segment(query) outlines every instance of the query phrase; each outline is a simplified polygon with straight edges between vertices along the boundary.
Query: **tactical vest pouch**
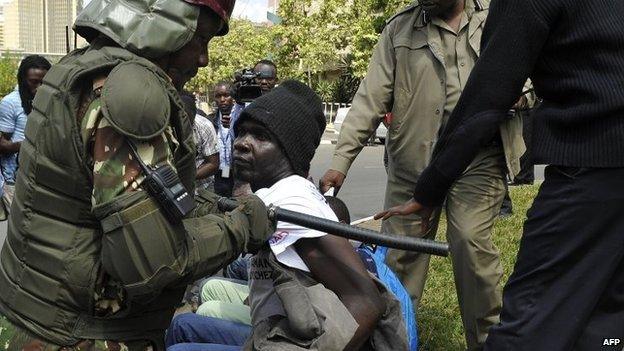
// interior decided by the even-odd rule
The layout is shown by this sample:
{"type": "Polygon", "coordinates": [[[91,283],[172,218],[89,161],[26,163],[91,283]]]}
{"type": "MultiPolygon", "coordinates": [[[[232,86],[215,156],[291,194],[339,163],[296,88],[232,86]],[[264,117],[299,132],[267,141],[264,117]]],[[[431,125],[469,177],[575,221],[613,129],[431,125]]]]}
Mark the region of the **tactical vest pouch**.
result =
{"type": "Polygon", "coordinates": [[[148,299],[158,296],[163,288],[182,278],[186,264],[186,233],[182,224],[173,224],[162,214],[158,204],[143,191],[138,191],[131,194],[121,196],[111,202],[94,208],[94,213],[101,222],[103,233],[101,256],[103,268],[111,277],[123,284],[130,300],[137,298],[148,299]]]}

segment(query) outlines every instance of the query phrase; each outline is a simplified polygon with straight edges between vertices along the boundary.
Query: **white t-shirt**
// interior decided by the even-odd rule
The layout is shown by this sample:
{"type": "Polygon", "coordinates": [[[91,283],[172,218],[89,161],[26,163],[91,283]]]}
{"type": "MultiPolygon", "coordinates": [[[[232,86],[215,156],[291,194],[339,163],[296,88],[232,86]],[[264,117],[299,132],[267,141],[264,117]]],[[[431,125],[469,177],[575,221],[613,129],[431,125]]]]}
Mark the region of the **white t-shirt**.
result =
{"type": "MultiPolygon", "coordinates": [[[[255,193],[267,206],[271,204],[282,208],[336,221],[337,218],[323,197],[311,182],[297,175],[293,175],[279,181],[269,188],[260,189],[255,193]]],[[[286,315],[281,303],[275,292],[272,279],[271,269],[266,261],[255,255],[251,260],[249,277],[250,293],[249,297],[252,319],[254,325],[270,316],[277,315],[286,315]]],[[[326,233],[279,221],[275,232],[269,240],[269,244],[278,261],[286,266],[308,272],[308,268],[296,251],[293,245],[296,241],[302,238],[315,238],[324,236],[326,233]]]]}
{"type": "MultiPolygon", "coordinates": [[[[292,175],[277,182],[269,188],[260,189],[255,193],[267,206],[272,204],[281,208],[331,220],[338,221],[336,216],[327,203],[324,197],[309,180],[297,175],[292,175]]],[[[279,221],[275,232],[269,241],[270,246],[278,261],[287,266],[309,272],[308,268],[297,253],[293,245],[298,240],[302,238],[312,238],[324,236],[326,233],[279,221]]]]}

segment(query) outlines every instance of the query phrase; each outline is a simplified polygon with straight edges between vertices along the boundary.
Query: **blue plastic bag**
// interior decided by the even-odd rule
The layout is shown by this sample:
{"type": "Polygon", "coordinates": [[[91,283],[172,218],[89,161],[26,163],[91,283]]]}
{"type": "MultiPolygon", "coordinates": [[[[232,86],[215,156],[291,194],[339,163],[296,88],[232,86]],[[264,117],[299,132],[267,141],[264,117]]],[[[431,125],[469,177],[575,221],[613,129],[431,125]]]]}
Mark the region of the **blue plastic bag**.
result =
{"type": "Polygon", "coordinates": [[[385,263],[387,248],[383,247],[378,247],[374,251],[370,246],[362,245],[357,251],[368,270],[376,276],[379,280],[383,282],[388,290],[392,292],[400,303],[407,330],[408,343],[410,351],[418,351],[418,330],[415,311],[409,294],[396,275],[385,263]]]}

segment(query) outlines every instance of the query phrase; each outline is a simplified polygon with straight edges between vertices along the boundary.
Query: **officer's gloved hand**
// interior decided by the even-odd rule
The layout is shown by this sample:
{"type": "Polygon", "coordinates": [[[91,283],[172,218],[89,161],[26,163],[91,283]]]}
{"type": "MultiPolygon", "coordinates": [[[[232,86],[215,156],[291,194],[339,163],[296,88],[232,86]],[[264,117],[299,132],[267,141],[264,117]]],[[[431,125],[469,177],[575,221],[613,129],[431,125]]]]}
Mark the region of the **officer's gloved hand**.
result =
{"type": "Polygon", "coordinates": [[[268,218],[268,212],[266,207],[261,199],[254,195],[248,195],[250,196],[241,197],[237,199],[240,205],[237,209],[241,211],[247,217],[249,224],[249,237],[245,249],[246,252],[252,253],[256,253],[261,247],[265,245],[267,241],[276,230],[276,223],[268,218]]]}

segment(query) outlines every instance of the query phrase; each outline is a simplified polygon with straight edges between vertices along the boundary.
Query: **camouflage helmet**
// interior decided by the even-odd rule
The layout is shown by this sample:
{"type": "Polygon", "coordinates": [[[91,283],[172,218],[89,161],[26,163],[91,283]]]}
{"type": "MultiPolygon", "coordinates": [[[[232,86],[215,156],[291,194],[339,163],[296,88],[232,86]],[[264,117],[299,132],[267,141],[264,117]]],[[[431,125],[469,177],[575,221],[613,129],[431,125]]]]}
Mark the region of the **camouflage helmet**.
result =
{"type": "Polygon", "coordinates": [[[234,6],[235,0],[92,0],[78,15],[73,27],[76,32],[90,42],[100,34],[104,34],[122,47],[134,53],[147,58],[157,58],[173,52],[177,51],[190,41],[195,32],[200,12],[200,6],[207,6],[225,21],[225,26],[217,35],[225,35],[228,30],[228,22],[234,6]]]}

